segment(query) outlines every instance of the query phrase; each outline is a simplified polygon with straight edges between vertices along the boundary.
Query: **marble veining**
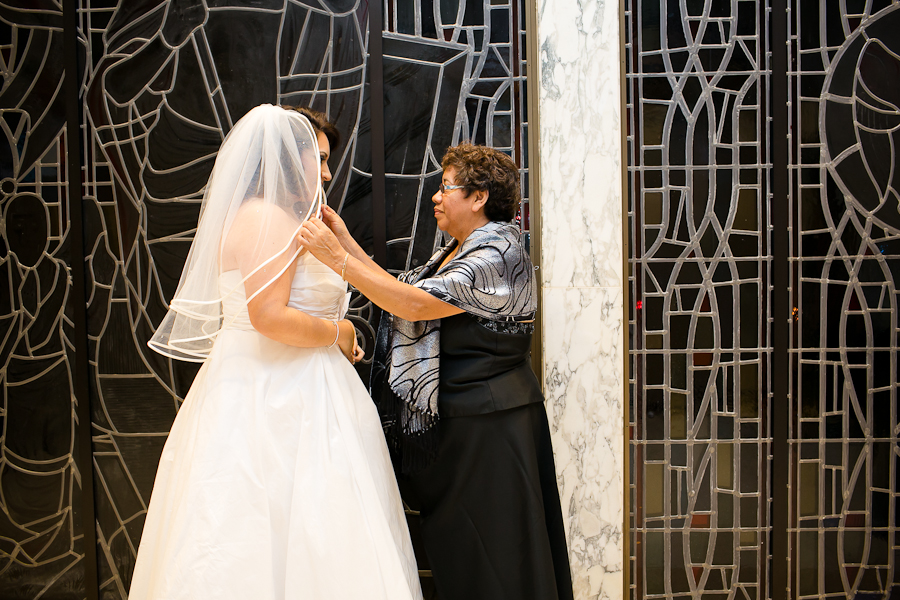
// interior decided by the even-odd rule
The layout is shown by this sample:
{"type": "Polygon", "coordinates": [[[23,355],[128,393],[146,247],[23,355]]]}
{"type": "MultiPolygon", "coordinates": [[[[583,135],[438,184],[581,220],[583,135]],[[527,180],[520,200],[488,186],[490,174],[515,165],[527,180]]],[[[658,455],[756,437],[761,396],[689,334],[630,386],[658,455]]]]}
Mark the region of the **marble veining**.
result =
{"type": "Polygon", "coordinates": [[[544,387],[556,460],[557,473],[568,538],[576,599],[623,598],[624,444],[624,417],[625,381],[623,350],[622,189],[619,42],[618,4],[605,0],[543,0],[538,14],[541,203],[543,354],[544,387]]]}
{"type": "Polygon", "coordinates": [[[542,228],[555,242],[541,247],[546,286],[622,286],[621,210],[621,131],[618,32],[618,11],[616,3],[566,0],[547,0],[542,6],[538,29],[540,49],[541,197],[542,228]]]}
{"type": "Polygon", "coordinates": [[[552,288],[544,290],[544,345],[545,393],[550,421],[562,504],[566,521],[576,598],[620,598],[622,590],[623,467],[624,463],[623,444],[622,301],[620,288],[552,288]],[[552,315],[547,309],[553,307],[552,315]]]}

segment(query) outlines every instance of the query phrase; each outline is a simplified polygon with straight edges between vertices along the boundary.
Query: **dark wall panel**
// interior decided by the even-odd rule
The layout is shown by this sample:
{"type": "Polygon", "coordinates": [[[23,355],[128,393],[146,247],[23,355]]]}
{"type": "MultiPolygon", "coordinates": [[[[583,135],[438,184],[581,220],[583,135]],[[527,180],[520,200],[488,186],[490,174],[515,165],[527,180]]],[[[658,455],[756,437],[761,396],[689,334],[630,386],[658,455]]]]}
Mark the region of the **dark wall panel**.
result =
{"type": "Polygon", "coordinates": [[[78,195],[78,176],[71,178],[67,168],[65,99],[63,95],[63,63],[52,59],[64,53],[61,11],[12,10],[1,8],[0,15],[0,71],[4,81],[0,96],[0,329],[0,531],[0,597],[12,600],[30,598],[73,599],[85,596],[83,526],[80,512],[82,475],[78,469],[76,443],[76,405],[73,392],[75,331],[73,316],[80,308],[73,299],[70,272],[73,261],[81,260],[80,251],[72,252],[68,194],[78,195]]]}

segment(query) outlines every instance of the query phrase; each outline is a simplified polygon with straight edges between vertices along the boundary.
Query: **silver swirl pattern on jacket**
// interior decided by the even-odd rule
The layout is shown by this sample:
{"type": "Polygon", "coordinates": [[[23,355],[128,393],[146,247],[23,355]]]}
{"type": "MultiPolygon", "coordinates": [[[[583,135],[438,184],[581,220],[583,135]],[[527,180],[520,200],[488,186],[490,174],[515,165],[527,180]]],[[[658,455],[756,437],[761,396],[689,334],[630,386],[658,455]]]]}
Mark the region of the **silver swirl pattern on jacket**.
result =
{"type": "MultiPolygon", "coordinates": [[[[508,223],[491,222],[475,230],[464,242],[455,257],[440,269],[440,264],[457,244],[455,240],[439,251],[424,265],[401,275],[400,280],[420,288],[436,297],[477,317],[493,321],[518,321],[531,319],[536,309],[534,268],[528,255],[518,228],[508,223]]],[[[403,429],[410,433],[416,433],[429,426],[438,415],[438,393],[440,369],[440,320],[410,322],[394,316],[392,320],[388,382],[393,392],[406,403],[410,413],[404,415],[403,429]]]]}

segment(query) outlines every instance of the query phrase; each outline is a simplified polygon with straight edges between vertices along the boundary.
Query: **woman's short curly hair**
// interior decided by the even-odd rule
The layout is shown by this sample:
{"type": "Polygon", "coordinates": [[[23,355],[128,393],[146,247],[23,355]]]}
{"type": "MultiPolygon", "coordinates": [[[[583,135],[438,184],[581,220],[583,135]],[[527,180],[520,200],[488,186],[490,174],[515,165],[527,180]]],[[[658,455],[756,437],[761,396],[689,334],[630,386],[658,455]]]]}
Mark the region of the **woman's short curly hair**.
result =
{"type": "Polygon", "coordinates": [[[456,169],[456,184],[465,186],[466,193],[470,194],[477,190],[488,191],[488,198],[484,208],[485,216],[492,221],[500,221],[509,222],[515,217],[520,201],[519,174],[518,167],[508,155],[494,148],[466,143],[462,143],[447,150],[442,160],[442,168],[445,170],[451,167],[456,169]]]}
{"type": "Polygon", "coordinates": [[[323,113],[307,107],[297,107],[286,105],[281,105],[282,108],[295,111],[305,116],[317,133],[323,133],[328,141],[331,148],[331,152],[334,153],[339,144],[341,139],[340,134],[335,125],[329,121],[327,116],[323,113]]]}

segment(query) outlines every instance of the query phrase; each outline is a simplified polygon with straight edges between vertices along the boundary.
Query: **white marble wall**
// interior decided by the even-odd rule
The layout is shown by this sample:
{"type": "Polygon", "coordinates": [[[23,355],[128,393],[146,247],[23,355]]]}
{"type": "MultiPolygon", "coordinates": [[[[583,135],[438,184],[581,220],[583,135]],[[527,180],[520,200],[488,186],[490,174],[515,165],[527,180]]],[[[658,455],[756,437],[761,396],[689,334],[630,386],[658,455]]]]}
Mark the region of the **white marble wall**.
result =
{"type": "Polygon", "coordinates": [[[625,399],[623,361],[622,137],[619,4],[610,0],[538,0],[540,159],[540,188],[543,343],[543,372],[561,496],[567,530],[576,599],[623,598],[624,403],[625,399]]]}

